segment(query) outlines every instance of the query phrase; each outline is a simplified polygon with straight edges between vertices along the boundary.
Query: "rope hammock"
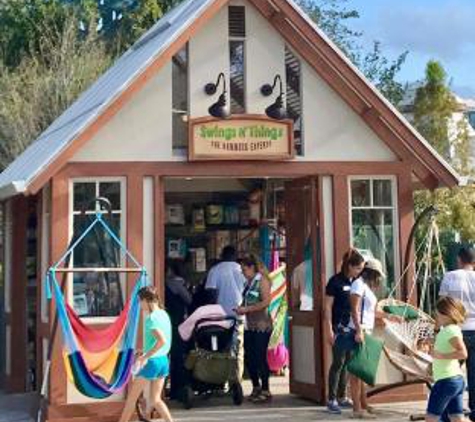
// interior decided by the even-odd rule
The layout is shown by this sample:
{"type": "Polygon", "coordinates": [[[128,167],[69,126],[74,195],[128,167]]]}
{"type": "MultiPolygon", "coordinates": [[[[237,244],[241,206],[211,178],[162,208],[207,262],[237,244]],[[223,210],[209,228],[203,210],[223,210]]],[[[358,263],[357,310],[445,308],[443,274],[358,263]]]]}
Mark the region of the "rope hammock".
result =
{"type": "Polygon", "coordinates": [[[422,310],[425,303],[428,290],[428,285],[435,272],[445,272],[439,240],[439,231],[435,219],[432,219],[428,233],[416,252],[413,259],[408,265],[390,293],[388,299],[380,301],[378,305],[379,309],[387,313],[401,316],[404,321],[398,322],[385,319],[385,332],[394,340],[397,347],[385,346],[385,353],[391,363],[399,370],[405,374],[427,381],[431,379],[429,371],[432,358],[429,353],[430,345],[434,342],[435,332],[435,322],[433,318],[422,310]],[[411,289],[408,295],[408,301],[414,295],[418,280],[422,280],[420,288],[419,307],[397,300],[394,296],[400,289],[400,285],[405,275],[414,266],[416,270],[411,289]],[[416,262],[417,256],[423,250],[423,255],[418,266],[416,262]],[[401,345],[407,350],[408,354],[401,353],[401,345]],[[434,248],[437,255],[436,262],[434,265],[434,248]]]}
{"type": "Polygon", "coordinates": [[[58,319],[63,335],[63,356],[68,378],[83,395],[96,399],[103,399],[123,390],[130,378],[134,357],[140,314],[138,291],[149,283],[145,268],[141,266],[103,219],[101,214],[97,213],[93,221],[58,261],[47,273],[45,285],[47,297],[50,301],[54,295],[58,319]],[[72,307],[66,302],[57,279],[57,272],[73,272],[82,270],[96,271],[136,272],[140,274],[129,299],[120,314],[112,324],[103,329],[95,329],[83,323],[72,307]],[[69,261],[75,249],[96,226],[103,228],[124,254],[135,264],[137,268],[93,268],[89,269],[79,268],[60,268],[64,263],[69,261]]]}

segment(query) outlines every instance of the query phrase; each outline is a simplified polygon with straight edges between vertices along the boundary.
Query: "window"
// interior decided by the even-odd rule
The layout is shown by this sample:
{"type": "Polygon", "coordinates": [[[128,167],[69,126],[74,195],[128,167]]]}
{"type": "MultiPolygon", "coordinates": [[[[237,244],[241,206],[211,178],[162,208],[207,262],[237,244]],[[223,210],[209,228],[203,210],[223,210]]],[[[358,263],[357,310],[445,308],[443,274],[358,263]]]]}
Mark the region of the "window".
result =
{"type": "Polygon", "coordinates": [[[229,35],[230,39],[229,43],[230,57],[230,97],[231,101],[230,106],[232,114],[242,114],[246,112],[245,97],[245,38],[246,34],[245,19],[245,8],[242,6],[229,6],[229,35]]]}
{"type": "MultiPolygon", "coordinates": [[[[72,224],[74,237],[80,235],[89,225],[96,212],[103,212],[105,220],[118,237],[124,239],[124,212],[125,196],[124,191],[125,183],[120,180],[103,180],[89,181],[75,180],[72,186],[73,193],[72,198],[73,219],[72,224]],[[98,197],[105,197],[110,201],[112,210],[111,214],[101,209],[99,204],[92,201],[98,197]]],[[[108,317],[118,315],[123,308],[125,297],[125,278],[119,273],[74,273],[73,278],[72,300],[75,311],[82,317],[108,317]]],[[[73,256],[73,263],[75,267],[117,267],[123,265],[123,258],[119,247],[105,230],[96,226],[75,249],[73,256]]]]}
{"type": "Polygon", "coordinates": [[[473,129],[474,128],[475,130],[475,111],[471,111],[467,113],[467,117],[469,122],[473,129]]]}
{"type": "Polygon", "coordinates": [[[294,124],[294,136],[296,155],[303,155],[303,144],[302,111],[301,88],[301,65],[299,60],[287,46],[285,50],[286,86],[286,90],[287,110],[289,118],[293,120],[294,124]]]}
{"type": "Polygon", "coordinates": [[[189,112],[188,89],[188,45],[186,45],[172,58],[172,106],[173,130],[172,135],[173,139],[172,144],[174,150],[186,149],[188,145],[188,120],[189,112]]]}
{"type": "Polygon", "coordinates": [[[374,257],[381,261],[387,275],[387,287],[394,285],[396,275],[397,249],[396,241],[397,237],[396,228],[397,215],[394,196],[395,192],[393,179],[387,178],[353,178],[350,183],[351,201],[352,244],[367,258],[374,257]]]}

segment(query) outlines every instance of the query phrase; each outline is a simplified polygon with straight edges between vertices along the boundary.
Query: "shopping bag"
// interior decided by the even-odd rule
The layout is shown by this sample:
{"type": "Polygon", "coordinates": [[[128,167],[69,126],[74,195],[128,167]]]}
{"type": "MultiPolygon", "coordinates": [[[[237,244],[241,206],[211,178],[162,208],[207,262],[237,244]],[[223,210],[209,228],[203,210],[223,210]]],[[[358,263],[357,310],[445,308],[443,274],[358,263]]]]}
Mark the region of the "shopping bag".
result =
{"type": "Polygon", "coordinates": [[[376,380],[377,372],[384,345],[383,341],[369,334],[364,334],[364,342],[357,344],[356,348],[347,364],[347,370],[353,375],[360,379],[367,384],[374,387],[376,380]]]}

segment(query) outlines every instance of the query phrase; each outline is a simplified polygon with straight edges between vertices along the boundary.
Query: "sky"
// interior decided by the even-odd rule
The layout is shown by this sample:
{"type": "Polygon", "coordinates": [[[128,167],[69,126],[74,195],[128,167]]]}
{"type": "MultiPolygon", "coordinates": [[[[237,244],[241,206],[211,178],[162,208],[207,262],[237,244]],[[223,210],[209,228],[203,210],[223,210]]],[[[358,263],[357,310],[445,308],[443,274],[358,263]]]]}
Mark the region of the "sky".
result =
{"type": "Polygon", "coordinates": [[[370,46],[373,40],[381,41],[384,53],[390,57],[396,57],[399,53],[409,50],[409,55],[401,73],[399,79],[410,82],[423,79],[425,66],[429,59],[434,59],[439,61],[445,66],[453,91],[464,97],[475,98],[475,0],[348,0],[348,7],[358,10],[361,18],[353,21],[352,28],[364,32],[363,42],[370,46]]]}

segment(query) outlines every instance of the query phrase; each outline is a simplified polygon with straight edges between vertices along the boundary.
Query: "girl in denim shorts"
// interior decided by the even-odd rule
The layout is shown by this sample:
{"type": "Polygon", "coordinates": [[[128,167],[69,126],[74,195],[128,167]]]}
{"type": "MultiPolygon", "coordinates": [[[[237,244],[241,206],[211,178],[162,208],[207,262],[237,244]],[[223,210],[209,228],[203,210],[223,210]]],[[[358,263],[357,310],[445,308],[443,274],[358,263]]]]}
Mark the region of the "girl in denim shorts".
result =
{"type": "Polygon", "coordinates": [[[465,388],[465,384],[459,360],[467,359],[467,351],[464,343],[460,326],[464,322],[466,315],[466,310],[461,302],[449,297],[442,297],[437,304],[436,323],[440,330],[436,337],[433,355],[433,375],[435,383],[432,388],[428,403],[426,415],[426,422],[438,422],[443,415],[447,415],[452,422],[465,420],[463,409],[463,396],[465,388]]]}

